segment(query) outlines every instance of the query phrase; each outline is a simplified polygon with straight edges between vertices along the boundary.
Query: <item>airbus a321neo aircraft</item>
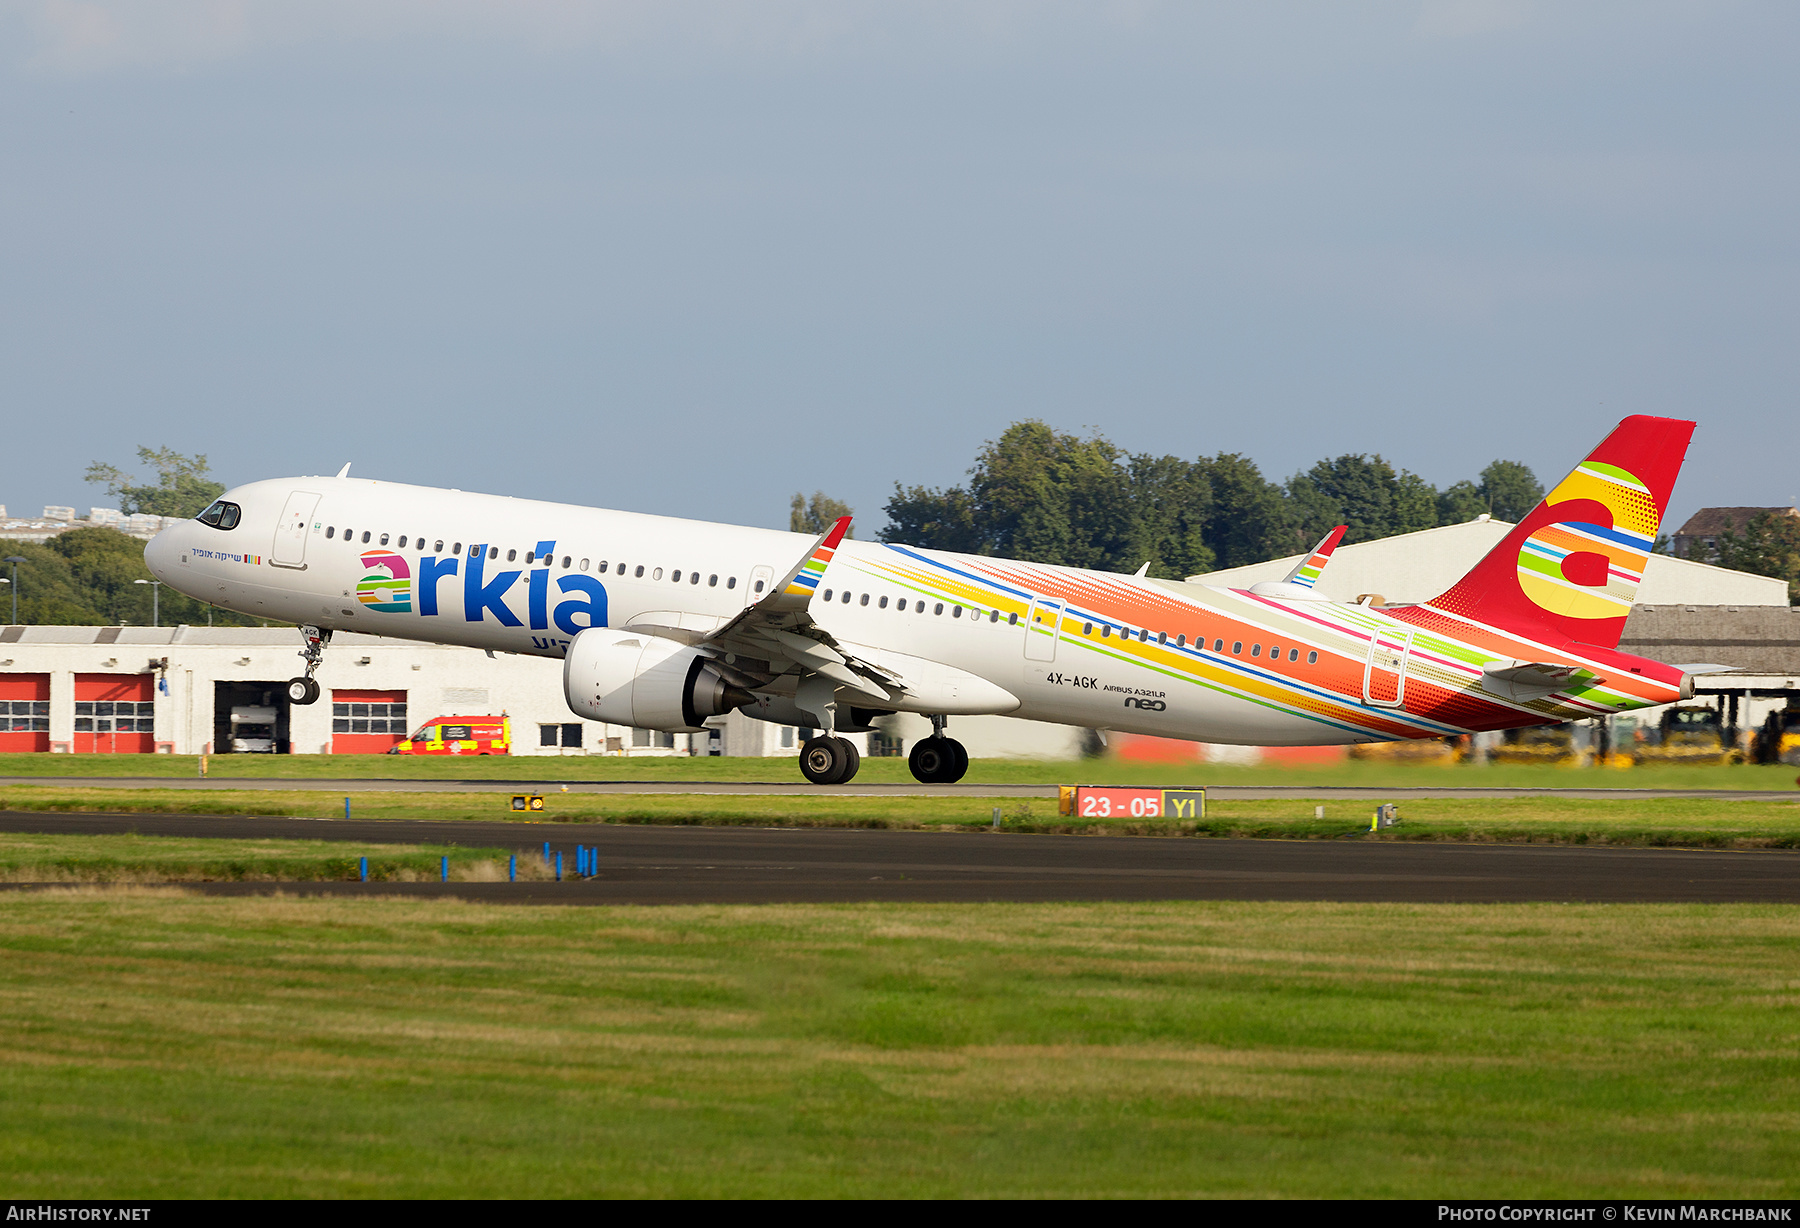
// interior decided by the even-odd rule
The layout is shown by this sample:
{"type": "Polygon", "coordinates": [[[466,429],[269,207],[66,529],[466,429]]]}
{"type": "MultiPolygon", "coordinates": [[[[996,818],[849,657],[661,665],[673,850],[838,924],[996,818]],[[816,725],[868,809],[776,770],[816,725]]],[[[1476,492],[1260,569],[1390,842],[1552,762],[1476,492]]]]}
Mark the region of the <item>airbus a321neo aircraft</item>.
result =
{"type": "Polygon", "coordinates": [[[233,489],[194,519],[159,533],[144,552],[157,579],[212,605],[300,624],[306,673],[288,683],[292,703],[316,701],[315,672],[336,629],[562,659],[566,702],[581,718],[672,732],[700,730],[705,719],[733,711],[818,731],[800,750],[801,772],[818,785],[849,781],[860,762],[844,733],[864,731],[885,712],[925,714],[935,734],[915,744],[909,766],[920,781],[955,782],[967,771],[967,751],[944,733],[947,717],[990,713],[1116,731],[1243,745],[1326,745],[1447,736],[1598,716],[1691,697],[1693,667],[1622,654],[1616,646],[1695,424],[1640,415],[1626,419],[1450,591],[1418,605],[1346,605],[1323,598],[1314,586],[1346,530],[1335,528],[1286,579],[1239,590],[846,539],[847,517],[819,537],[359,479],[306,477],[261,481],[233,489]]]}

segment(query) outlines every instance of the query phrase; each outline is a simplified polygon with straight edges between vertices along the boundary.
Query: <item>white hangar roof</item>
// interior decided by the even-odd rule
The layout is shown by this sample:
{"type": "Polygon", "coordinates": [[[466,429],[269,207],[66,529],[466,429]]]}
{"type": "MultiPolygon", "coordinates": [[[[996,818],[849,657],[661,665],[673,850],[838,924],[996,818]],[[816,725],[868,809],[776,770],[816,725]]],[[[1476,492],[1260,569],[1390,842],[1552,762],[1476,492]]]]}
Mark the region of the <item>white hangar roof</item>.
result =
{"type": "MultiPolygon", "coordinates": [[[[1423,602],[1450,588],[1515,526],[1500,520],[1482,519],[1337,548],[1317,587],[1327,598],[1351,602],[1363,593],[1378,593],[1389,603],[1423,602]]],[[[1788,606],[1787,584],[1781,579],[1754,575],[1667,555],[1650,555],[1638,596],[1639,605],[1788,606]]],[[[1298,555],[1187,578],[1214,587],[1243,588],[1264,580],[1282,580],[1304,556],[1298,555]]]]}

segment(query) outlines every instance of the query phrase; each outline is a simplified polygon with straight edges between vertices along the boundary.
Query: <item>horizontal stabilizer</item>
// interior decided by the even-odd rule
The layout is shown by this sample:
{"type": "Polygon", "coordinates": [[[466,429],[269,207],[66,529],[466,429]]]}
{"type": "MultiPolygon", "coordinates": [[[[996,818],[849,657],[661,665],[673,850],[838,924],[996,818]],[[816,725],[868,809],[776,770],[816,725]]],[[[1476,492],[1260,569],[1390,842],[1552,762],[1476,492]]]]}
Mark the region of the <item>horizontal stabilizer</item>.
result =
{"type": "Polygon", "coordinates": [[[1576,685],[1591,686],[1604,681],[1585,669],[1569,665],[1514,661],[1509,663],[1497,662],[1486,669],[1482,676],[1482,687],[1490,693],[1519,703],[1539,699],[1576,685]]]}
{"type": "Polygon", "coordinates": [[[1678,664],[1671,667],[1689,675],[1702,675],[1735,672],[1739,667],[1731,665],[1727,665],[1707,663],[1694,663],[1692,664],[1678,664]]]}

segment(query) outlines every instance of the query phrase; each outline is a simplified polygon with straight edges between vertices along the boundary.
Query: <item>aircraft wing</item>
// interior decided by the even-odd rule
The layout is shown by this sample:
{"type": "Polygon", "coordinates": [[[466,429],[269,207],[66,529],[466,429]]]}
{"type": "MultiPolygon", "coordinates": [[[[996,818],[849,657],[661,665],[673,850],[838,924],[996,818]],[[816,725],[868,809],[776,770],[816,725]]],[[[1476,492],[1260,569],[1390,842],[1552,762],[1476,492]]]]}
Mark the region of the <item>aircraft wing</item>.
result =
{"type": "Polygon", "coordinates": [[[731,680],[744,687],[765,685],[771,676],[790,673],[817,674],[837,684],[858,690],[878,701],[893,700],[907,688],[895,673],[847,651],[812,620],[810,608],[822,575],[850,527],[850,516],[839,518],[769,593],[717,630],[690,641],[707,650],[717,664],[740,677],[731,680]]]}

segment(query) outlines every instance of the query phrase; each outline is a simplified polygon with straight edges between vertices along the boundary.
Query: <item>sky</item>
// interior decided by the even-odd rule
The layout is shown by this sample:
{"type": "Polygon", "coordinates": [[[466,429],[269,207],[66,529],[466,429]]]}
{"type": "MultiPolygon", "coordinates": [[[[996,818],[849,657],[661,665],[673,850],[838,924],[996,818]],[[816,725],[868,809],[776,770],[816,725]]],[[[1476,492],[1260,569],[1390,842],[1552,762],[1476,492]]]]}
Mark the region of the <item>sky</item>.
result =
{"type": "Polygon", "coordinates": [[[12,514],[109,502],[81,476],[94,460],[129,465],[139,444],[203,453],[223,481],[336,472],[707,519],[784,527],[791,494],[821,489],[857,509],[860,536],[874,536],[894,485],[959,483],[984,442],[1025,417],[1155,454],[1245,453],[1278,481],[1328,455],[1376,452],[1444,487],[1500,457],[1526,462],[1548,486],[1628,413],[1692,417],[1700,424],[1665,530],[1702,505],[1785,505],[1800,495],[1800,275],[1800,5],[1726,0],[1154,3],[634,0],[0,0],[0,500],[12,514]]]}

